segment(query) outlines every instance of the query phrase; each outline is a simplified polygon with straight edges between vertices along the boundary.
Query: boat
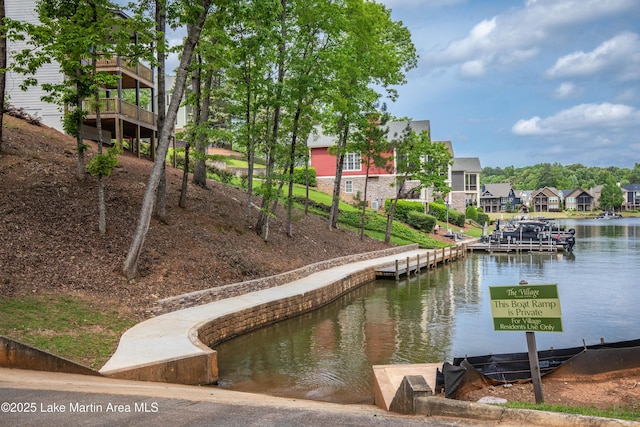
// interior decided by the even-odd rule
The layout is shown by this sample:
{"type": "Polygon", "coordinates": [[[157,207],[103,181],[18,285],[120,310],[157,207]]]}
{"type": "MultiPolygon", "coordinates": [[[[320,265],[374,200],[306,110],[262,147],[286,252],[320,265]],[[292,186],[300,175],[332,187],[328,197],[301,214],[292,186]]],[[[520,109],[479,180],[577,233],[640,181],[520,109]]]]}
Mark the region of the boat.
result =
{"type": "Polygon", "coordinates": [[[496,223],[496,228],[488,237],[488,243],[493,244],[521,245],[526,244],[530,245],[535,243],[549,247],[555,246],[560,247],[568,252],[572,251],[575,244],[575,229],[566,230],[555,223],[549,220],[541,218],[532,220],[526,219],[511,221],[504,224],[496,223]]]}
{"type": "Polygon", "coordinates": [[[601,213],[598,217],[598,219],[617,219],[622,218],[622,215],[614,212],[608,211],[607,212],[601,213]]]}

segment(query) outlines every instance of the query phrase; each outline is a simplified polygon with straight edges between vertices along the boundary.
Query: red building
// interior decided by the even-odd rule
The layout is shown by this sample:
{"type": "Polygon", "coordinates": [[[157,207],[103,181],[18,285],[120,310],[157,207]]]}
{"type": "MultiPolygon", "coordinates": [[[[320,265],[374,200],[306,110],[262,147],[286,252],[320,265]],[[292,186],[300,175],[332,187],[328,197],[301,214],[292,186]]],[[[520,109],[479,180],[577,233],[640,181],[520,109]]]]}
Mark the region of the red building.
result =
{"type": "MultiPolygon", "coordinates": [[[[329,153],[329,148],[335,145],[337,140],[336,136],[323,134],[320,128],[316,128],[316,134],[312,134],[308,144],[311,151],[310,164],[316,171],[316,178],[318,189],[331,194],[334,186],[336,169],[336,156],[329,153]]],[[[373,208],[382,207],[385,199],[395,197],[397,188],[390,186],[396,182],[396,170],[393,152],[389,152],[390,163],[388,168],[369,166],[367,205],[373,208]]],[[[364,198],[364,188],[367,177],[365,166],[360,153],[346,153],[344,157],[341,185],[341,197],[345,200],[360,199],[364,198]]],[[[419,185],[418,181],[409,181],[402,191],[409,198],[415,198],[425,200],[430,200],[431,196],[429,189],[424,189],[420,192],[412,194],[411,189],[419,185]]],[[[388,137],[392,140],[399,137],[407,127],[408,121],[388,122],[388,137]]],[[[430,122],[426,120],[410,122],[412,130],[418,133],[426,130],[430,132],[430,122]]],[[[451,143],[447,142],[448,147],[453,156],[451,143]]]]}

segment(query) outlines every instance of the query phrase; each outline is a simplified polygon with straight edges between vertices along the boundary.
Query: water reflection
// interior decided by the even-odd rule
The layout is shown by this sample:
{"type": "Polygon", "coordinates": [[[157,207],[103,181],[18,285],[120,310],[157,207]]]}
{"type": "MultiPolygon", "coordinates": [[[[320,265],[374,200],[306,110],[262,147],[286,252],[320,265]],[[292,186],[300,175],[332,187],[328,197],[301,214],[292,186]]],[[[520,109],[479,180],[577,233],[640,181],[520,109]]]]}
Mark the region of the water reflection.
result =
{"type": "Polygon", "coordinates": [[[536,335],[539,348],[580,346],[583,339],[589,344],[597,343],[601,336],[610,341],[640,338],[639,297],[637,289],[640,219],[566,221],[564,226],[576,228],[577,242],[574,254],[513,254],[489,255],[473,254],[466,259],[397,283],[393,281],[377,281],[364,286],[321,309],[248,334],[217,347],[221,387],[284,396],[349,403],[372,402],[372,365],[410,363],[441,362],[457,356],[518,351],[526,351],[525,334],[514,332],[493,332],[487,286],[517,284],[521,279],[533,283],[558,283],[563,316],[564,333],[541,333],[536,335]]]}

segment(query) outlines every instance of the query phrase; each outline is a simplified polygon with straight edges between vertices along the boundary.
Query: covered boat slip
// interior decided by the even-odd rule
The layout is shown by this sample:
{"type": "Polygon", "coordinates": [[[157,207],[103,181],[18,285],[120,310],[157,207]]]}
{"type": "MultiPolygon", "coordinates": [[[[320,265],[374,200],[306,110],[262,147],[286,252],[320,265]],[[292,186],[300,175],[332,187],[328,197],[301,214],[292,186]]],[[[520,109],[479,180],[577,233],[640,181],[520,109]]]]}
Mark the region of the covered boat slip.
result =
{"type": "Polygon", "coordinates": [[[540,218],[535,220],[512,220],[505,222],[497,221],[495,230],[488,235],[483,236],[480,242],[468,245],[469,251],[500,252],[555,252],[562,251],[571,252],[575,244],[575,229],[566,230],[549,219],[540,218]]]}
{"type": "Polygon", "coordinates": [[[467,250],[473,252],[486,252],[490,253],[499,252],[563,252],[567,249],[565,244],[551,241],[535,240],[532,239],[528,241],[524,241],[508,240],[504,242],[498,241],[481,241],[467,245],[467,250]]]}
{"type": "MultiPolygon", "coordinates": [[[[543,378],[567,379],[616,371],[635,369],[640,368],[640,339],[633,340],[562,349],[551,349],[538,352],[540,370],[543,378]]],[[[439,377],[439,384],[445,388],[446,397],[453,397],[471,390],[482,388],[491,385],[499,385],[509,383],[522,383],[531,381],[531,371],[527,352],[519,353],[496,354],[461,358],[455,358],[452,364],[444,363],[442,373],[439,377]]]]}

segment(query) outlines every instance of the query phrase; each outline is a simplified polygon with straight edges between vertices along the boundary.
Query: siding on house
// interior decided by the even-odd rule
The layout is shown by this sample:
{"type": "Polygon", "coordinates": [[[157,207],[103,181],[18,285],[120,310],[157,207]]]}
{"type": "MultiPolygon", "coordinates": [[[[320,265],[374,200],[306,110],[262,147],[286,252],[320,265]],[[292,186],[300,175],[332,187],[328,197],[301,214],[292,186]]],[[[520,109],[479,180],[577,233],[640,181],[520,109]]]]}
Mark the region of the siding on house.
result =
{"type": "Polygon", "coordinates": [[[514,210],[520,202],[518,198],[516,198],[515,193],[510,183],[497,183],[495,184],[487,184],[483,186],[480,204],[484,211],[493,213],[500,212],[505,212],[509,206],[514,210]]]}
{"type": "MultiPolygon", "coordinates": [[[[157,116],[155,112],[155,105],[152,100],[151,110],[148,110],[137,101],[133,103],[126,102],[122,97],[122,89],[135,90],[135,99],[140,100],[140,90],[148,90],[151,98],[155,102],[154,70],[142,64],[130,64],[125,58],[115,58],[100,58],[96,65],[100,71],[119,76],[117,86],[105,87],[106,97],[100,99],[101,108],[102,140],[110,141],[113,137],[120,143],[127,138],[131,150],[141,156],[141,139],[148,139],[150,146],[151,158],[155,156],[155,141],[157,129],[157,116]]],[[[6,92],[12,105],[23,109],[33,116],[41,118],[44,124],[63,132],[63,112],[61,106],[43,101],[42,97],[47,94],[42,88],[42,83],[57,84],[64,82],[64,76],[60,69],[60,63],[55,62],[41,66],[36,73],[37,85],[24,92],[19,88],[25,76],[11,72],[7,74],[6,92]]],[[[6,16],[12,19],[33,24],[40,24],[36,11],[37,0],[6,0],[5,5],[6,16]]],[[[96,122],[97,118],[95,108],[85,100],[82,107],[87,113],[83,124],[84,138],[97,140],[96,122]]],[[[33,49],[24,42],[12,42],[8,44],[9,62],[15,59],[11,52],[18,52],[24,49],[33,49]]],[[[122,19],[129,19],[124,12],[113,10],[114,15],[122,19]]]]}
{"type": "Polygon", "coordinates": [[[589,211],[593,211],[593,202],[594,198],[590,193],[583,189],[578,187],[567,194],[565,198],[565,210],[572,210],[580,212],[589,211]]]}
{"type": "Polygon", "coordinates": [[[450,201],[454,209],[464,212],[467,206],[479,207],[481,194],[480,187],[480,176],[482,169],[479,158],[471,158],[466,157],[462,158],[453,158],[453,164],[450,169],[451,194],[450,201]]]}
{"type": "Polygon", "coordinates": [[[630,184],[622,187],[623,192],[623,196],[625,201],[622,206],[622,210],[640,210],[640,184],[630,184]]]}
{"type": "MultiPolygon", "coordinates": [[[[6,86],[5,91],[12,105],[23,108],[26,112],[35,117],[41,117],[43,124],[63,132],[62,121],[62,113],[57,105],[41,101],[41,97],[48,94],[39,86],[43,83],[57,84],[62,82],[63,78],[59,70],[59,64],[55,62],[50,64],[46,64],[37,72],[38,86],[30,87],[28,91],[21,90],[19,86],[23,83],[24,75],[9,71],[6,75],[6,86]]],[[[34,24],[39,23],[36,11],[36,0],[5,0],[5,15],[13,19],[34,24]]],[[[24,41],[7,43],[7,59],[9,63],[14,62],[14,52],[19,52],[25,49],[33,49],[24,41]]]]}
{"type": "MultiPolygon", "coordinates": [[[[396,180],[396,169],[394,160],[390,160],[387,168],[371,166],[369,170],[369,177],[367,181],[365,166],[363,161],[361,170],[357,171],[344,170],[342,175],[341,192],[346,198],[362,197],[365,184],[367,184],[367,202],[377,201],[381,205],[385,199],[395,197],[397,188],[391,186],[396,180]]],[[[316,179],[319,190],[331,193],[334,185],[336,160],[334,156],[329,153],[328,148],[334,146],[337,141],[336,136],[324,134],[320,126],[316,126],[307,144],[311,150],[310,164],[316,171],[316,179]]],[[[461,170],[460,191],[451,193],[450,202],[454,208],[464,211],[470,200],[479,200],[465,190],[467,176],[461,170]]],[[[432,200],[434,196],[432,189],[426,188],[418,192],[413,189],[418,186],[420,182],[409,180],[401,190],[403,197],[424,200],[432,200]]],[[[387,138],[393,140],[401,137],[406,129],[409,122],[405,121],[387,123],[387,138]]],[[[417,133],[424,131],[430,132],[430,122],[426,120],[410,122],[412,130],[417,133]]],[[[451,141],[432,141],[444,144],[453,157],[453,149],[451,141]]],[[[479,174],[481,170],[478,158],[473,158],[478,174],[475,181],[479,184],[479,174]]],[[[451,167],[447,173],[447,185],[451,186],[452,176],[451,167]]],[[[395,159],[394,153],[389,152],[387,156],[395,159]]],[[[469,159],[464,158],[463,162],[469,159]]]]}
{"type": "Polygon", "coordinates": [[[535,212],[547,212],[556,211],[560,210],[560,197],[559,192],[556,188],[546,187],[532,193],[532,207],[535,212]]]}

